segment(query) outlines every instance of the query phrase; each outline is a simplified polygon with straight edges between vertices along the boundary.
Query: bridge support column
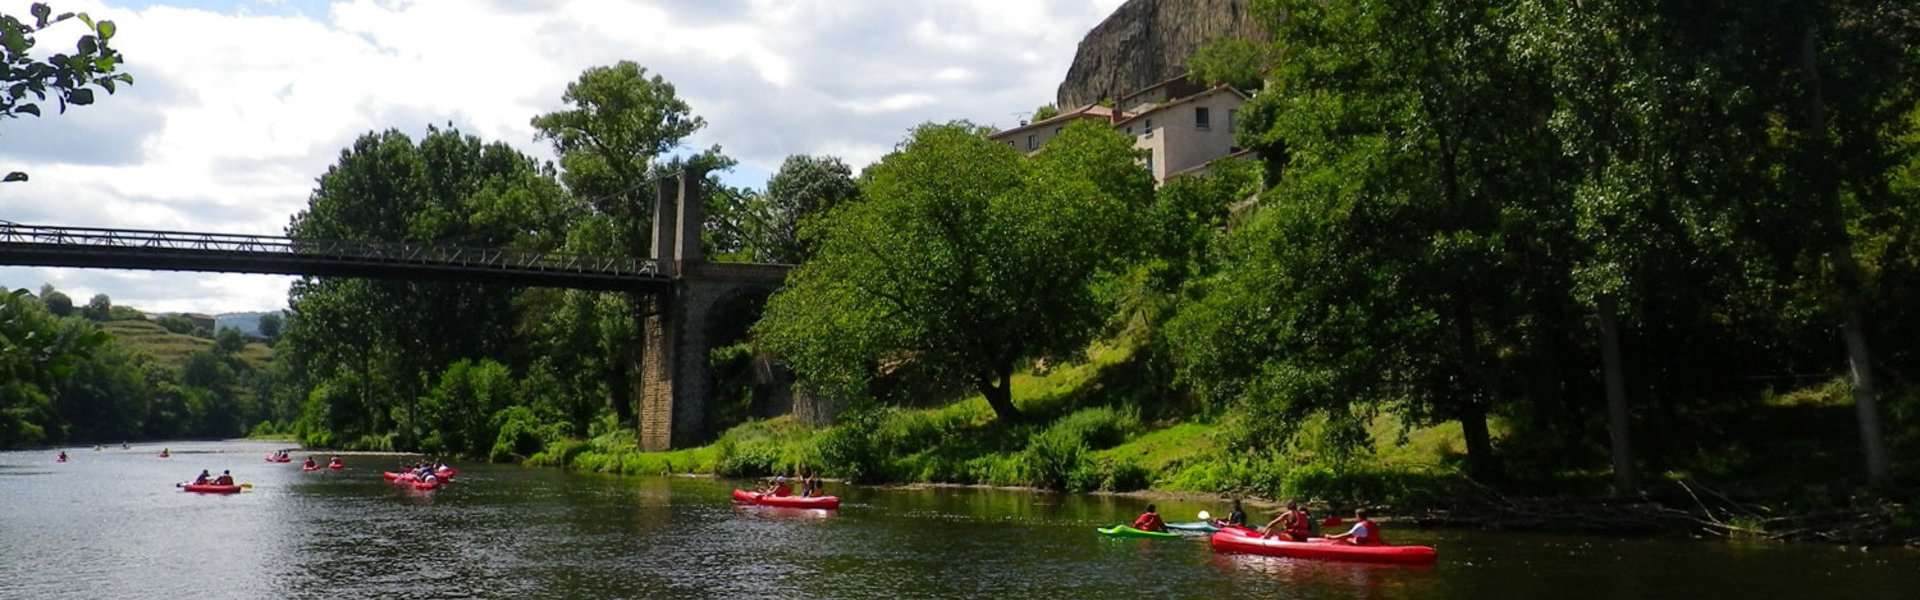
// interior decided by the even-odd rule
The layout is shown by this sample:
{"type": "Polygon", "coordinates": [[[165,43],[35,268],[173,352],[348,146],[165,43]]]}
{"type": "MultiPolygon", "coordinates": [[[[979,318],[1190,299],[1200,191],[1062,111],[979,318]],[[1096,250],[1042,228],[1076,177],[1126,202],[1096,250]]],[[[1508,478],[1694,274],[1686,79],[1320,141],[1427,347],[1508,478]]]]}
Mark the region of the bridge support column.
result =
{"type": "Polygon", "coordinates": [[[696,286],[681,282],[672,292],[654,295],[644,331],[645,347],[641,367],[641,400],[638,418],[641,450],[664,451],[694,443],[703,434],[709,383],[704,325],[709,302],[696,286]]]}

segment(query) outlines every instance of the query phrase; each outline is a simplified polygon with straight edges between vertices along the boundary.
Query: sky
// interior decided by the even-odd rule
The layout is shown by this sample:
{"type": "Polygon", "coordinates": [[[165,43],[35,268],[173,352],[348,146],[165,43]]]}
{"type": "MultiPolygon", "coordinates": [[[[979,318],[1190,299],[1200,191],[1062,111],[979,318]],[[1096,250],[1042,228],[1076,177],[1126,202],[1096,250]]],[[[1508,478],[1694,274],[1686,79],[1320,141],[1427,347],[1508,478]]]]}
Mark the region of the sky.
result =
{"type": "MultiPolygon", "coordinates": [[[[886,154],[915,124],[959,119],[1008,128],[1053,99],[1081,38],[1123,0],[227,0],[139,1],[49,0],[56,12],[83,12],[118,25],[114,42],[136,84],[63,114],[0,121],[0,171],[27,171],[29,182],[0,184],[0,219],[26,224],[280,235],[342,149],[362,134],[396,128],[418,139],[429,125],[448,126],[547,160],[555,155],[528,124],[537,115],[561,109],[564,87],[590,67],[631,60],[666,79],[708,126],[685,142],[689,148],[720,147],[742,164],[722,177],[732,186],[761,188],[787,155],[835,155],[857,170],[886,154]]],[[[290,277],[155,271],[0,267],[0,287],[35,289],[48,282],[82,304],[97,293],[144,311],[217,313],[284,309],[290,277]]],[[[84,28],[72,21],[39,33],[39,50],[71,46],[84,28]]],[[[0,0],[0,13],[26,16],[29,1],[0,0]]]]}

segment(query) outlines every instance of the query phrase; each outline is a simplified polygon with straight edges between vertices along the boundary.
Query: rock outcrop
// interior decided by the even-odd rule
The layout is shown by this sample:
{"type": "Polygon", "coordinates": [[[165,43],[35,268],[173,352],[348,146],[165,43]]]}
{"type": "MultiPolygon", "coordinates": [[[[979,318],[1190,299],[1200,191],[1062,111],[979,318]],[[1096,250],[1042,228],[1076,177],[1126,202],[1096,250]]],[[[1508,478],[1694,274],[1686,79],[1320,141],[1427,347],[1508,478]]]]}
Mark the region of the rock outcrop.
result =
{"type": "Polygon", "coordinates": [[[1091,30],[1079,45],[1075,59],[1057,93],[1056,106],[1067,109],[1110,98],[1117,98],[1185,73],[1187,63],[1205,43],[1223,34],[1262,40],[1265,36],[1250,12],[1253,0],[1128,0],[1111,15],[1091,30]]]}

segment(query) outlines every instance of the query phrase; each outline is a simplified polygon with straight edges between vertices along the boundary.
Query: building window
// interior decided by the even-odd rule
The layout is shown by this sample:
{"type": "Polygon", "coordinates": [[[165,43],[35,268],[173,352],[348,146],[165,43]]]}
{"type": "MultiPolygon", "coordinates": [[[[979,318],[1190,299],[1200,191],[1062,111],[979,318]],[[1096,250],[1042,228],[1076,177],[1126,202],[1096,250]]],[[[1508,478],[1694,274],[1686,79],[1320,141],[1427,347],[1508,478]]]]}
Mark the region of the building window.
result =
{"type": "Polygon", "coordinates": [[[1056,136],[1060,135],[1063,131],[1064,127],[1056,127],[1053,133],[1056,136]]]}
{"type": "Polygon", "coordinates": [[[1158,175],[1154,168],[1154,153],[1152,149],[1149,149],[1146,157],[1146,161],[1145,165],[1147,170],[1154,175],[1157,180],[1158,175]]]}
{"type": "Polygon", "coordinates": [[[1133,126],[1128,126],[1126,129],[1126,134],[1130,136],[1134,134],[1134,130],[1133,126]]]}
{"type": "Polygon", "coordinates": [[[1036,134],[1028,134],[1026,141],[1027,145],[1027,149],[1031,150],[1037,148],[1036,134]]]}
{"type": "Polygon", "coordinates": [[[1208,107],[1195,107],[1195,123],[1197,129],[1205,130],[1210,128],[1210,116],[1208,107]]]}
{"type": "Polygon", "coordinates": [[[1150,118],[1144,121],[1143,134],[1151,134],[1153,130],[1153,122],[1150,118]]]}
{"type": "Polygon", "coordinates": [[[1229,109],[1227,112],[1227,121],[1226,125],[1229,131],[1233,131],[1235,126],[1236,120],[1237,110],[1233,109],[1229,109]]]}

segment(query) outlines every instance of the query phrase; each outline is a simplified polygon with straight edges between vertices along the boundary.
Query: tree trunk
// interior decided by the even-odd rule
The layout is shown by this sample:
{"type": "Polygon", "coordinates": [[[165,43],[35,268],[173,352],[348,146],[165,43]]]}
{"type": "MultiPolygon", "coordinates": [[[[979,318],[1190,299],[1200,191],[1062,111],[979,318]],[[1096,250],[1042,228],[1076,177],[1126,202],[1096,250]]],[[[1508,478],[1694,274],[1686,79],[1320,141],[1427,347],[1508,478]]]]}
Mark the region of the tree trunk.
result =
{"type": "Polygon", "coordinates": [[[1485,409],[1477,404],[1469,403],[1461,407],[1459,420],[1462,425],[1467,452],[1468,473],[1476,478],[1484,480],[1493,480],[1501,477],[1501,471],[1494,457],[1485,409]]]}
{"type": "Polygon", "coordinates": [[[1006,423],[1017,423],[1023,420],[1023,415],[1011,401],[1011,369],[999,369],[995,375],[998,379],[997,383],[989,380],[982,380],[977,383],[977,387],[996,414],[999,420],[1006,423]]]}
{"type": "Polygon", "coordinates": [[[1883,488],[1891,484],[1890,464],[1885,448],[1877,405],[1877,392],[1871,370],[1871,352],[1865,336],[1866,322],[1859,295],[1860,278],[1838,193],[1839,182],[1831,164],[1831,153],[1821,80],[1817,64],[1816,26],[1809,25],[1804,34],[1802,64],[1809,88],[1809,156],[1802,162],[1809,170],[1814,192],[1825,210],[1827,222],[1825,227],[1831,246],[1828,250],[1836,278],[1845,344],[1847,348],[1857,420],[1860,430],[1869,483],[1875,487],[1883,488]]]}
{"type": "Polygon", "coordinates": [[[1612,294],[1601,294],[1598,298],[1598,316],[1603,365],[1603,376],[1607,401],[1609,431],[1616,496],[1629,496],[1638,494],[1637,477],[1629,430],[1629,414],[1625,396],[1622,363],[1618,337],[1617,304],[1612,294]]]}

